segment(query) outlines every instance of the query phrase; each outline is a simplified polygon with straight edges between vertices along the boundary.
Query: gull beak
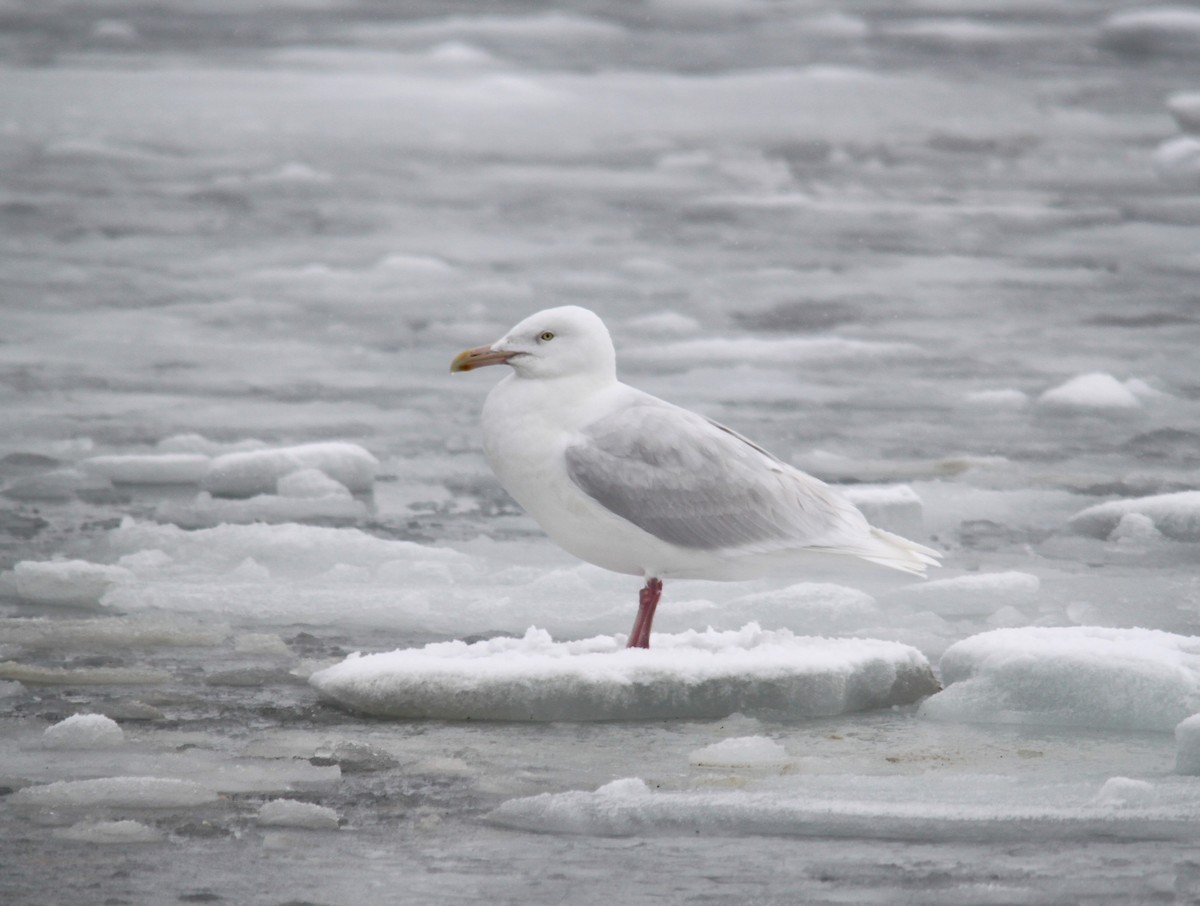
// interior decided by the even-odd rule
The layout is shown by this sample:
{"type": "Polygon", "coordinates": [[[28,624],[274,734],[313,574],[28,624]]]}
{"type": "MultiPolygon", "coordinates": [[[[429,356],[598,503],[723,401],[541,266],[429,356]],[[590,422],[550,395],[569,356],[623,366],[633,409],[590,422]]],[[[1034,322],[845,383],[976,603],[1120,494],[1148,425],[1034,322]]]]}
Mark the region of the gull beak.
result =
{"type": "Polygon", "coordinates": [[[469,371],[474,369],[491,365],[505,364],[515,353],[504,350],[497,350],[490,346],[480,346],[460,352],[452,361],[450,367],[452,373],[469,371]]]}

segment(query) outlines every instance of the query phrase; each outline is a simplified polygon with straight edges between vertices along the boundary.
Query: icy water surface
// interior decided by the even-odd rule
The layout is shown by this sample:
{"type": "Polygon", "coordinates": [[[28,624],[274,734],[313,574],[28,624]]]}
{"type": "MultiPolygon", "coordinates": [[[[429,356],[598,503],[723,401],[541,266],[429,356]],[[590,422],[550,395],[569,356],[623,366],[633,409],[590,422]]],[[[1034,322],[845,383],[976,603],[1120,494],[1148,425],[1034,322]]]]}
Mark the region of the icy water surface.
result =
{"type": "Polygon", "coordinates": [[[1175,722],[1200,709],[1200,503],[1184,493],[1200,487],[1200,145],[1200,7],[1127,16],[1095,2],[986,3],[656,2],[636,4],[121,3],[0,3],[0,789],[0,899],[7,903],[803,903],[1136,903],[1200,901],[1200,786],[1176,769],[1175,722]],[[448,375],[449,359],[537,309],[571,302],[595,309],[612,328],[625,380],[731,425],[791,462],[852,490],[874,520],[945,550],[946,566],[926,587],[866,569],[745,584],[669,583],[656,630],[763,628],[906,642],[935,664],[954,643],[993,629],[1145,627],[1187,637],[1092,633],[1044,639],[1044,663],[1020,659],[1028,634],[951,652],[941,703],[792,722],[747,714],[716,720],[522,724],[360,718],[321,700],[306,678],[353,653],[543,629],[566,640],[629,630],[637,582],[579,564],[552,546],[497,486],[481,456],[476,419],[493,374],[448,375]],[[357,454],[338,447],[286,489],[197,485],[215,455],[328,441],[352,443],[380,460],[376,480],[356,487],[357,454]],[[181,457],[166,465],[96,459],[129,454],[181,457]],[[110,717],[58,731],[44,731],[77,712],[110,717]],[[755,756],[710,762],[724,739],[755,756]]]}

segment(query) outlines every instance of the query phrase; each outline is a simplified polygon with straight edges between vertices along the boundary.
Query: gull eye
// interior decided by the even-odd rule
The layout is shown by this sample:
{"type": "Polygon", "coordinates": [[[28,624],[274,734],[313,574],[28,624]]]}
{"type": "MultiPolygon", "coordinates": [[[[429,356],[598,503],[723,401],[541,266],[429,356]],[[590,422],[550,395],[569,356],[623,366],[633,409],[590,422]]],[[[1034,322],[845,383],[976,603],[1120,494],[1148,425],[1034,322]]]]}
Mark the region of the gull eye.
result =
{"type": "Polygon", "coordinates": [[[550,331],[544,331],[539,335],[538,339],[543,342],[547,342],[555,338],[555,334],[550,331]]]}

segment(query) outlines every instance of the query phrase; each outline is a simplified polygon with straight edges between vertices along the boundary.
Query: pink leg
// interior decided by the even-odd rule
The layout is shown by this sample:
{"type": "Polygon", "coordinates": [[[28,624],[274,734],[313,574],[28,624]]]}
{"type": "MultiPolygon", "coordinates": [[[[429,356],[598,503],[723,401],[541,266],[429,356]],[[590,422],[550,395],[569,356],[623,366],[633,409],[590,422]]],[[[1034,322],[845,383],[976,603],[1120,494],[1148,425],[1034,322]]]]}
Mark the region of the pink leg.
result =
{"type": "Polygon", "coordinates": [[[651,626],[662,591],[662,583],[658,578],[649,577],[639,594],[639,609],[632,629],[629,636],[627,647],[649,648],[651,626]]]}

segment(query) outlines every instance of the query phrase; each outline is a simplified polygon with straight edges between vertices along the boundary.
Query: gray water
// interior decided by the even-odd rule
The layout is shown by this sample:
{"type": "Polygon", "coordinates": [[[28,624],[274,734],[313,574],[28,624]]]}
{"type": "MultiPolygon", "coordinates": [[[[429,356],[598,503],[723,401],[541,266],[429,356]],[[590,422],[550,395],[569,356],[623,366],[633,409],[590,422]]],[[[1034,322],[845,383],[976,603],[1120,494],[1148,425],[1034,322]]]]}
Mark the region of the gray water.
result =
{"type": "MultiPolygon", "coordinates": [[[[909,709],[793,723],[757,721],[518,725],[365,720],[322,703],[303,678],[349,653],[524,630],[532,618],[561,636],[627,630],[636,590],[557,551],[500,490],[482,460],[476,420],[491,374],[448,375],[449,359],[539,308],[574,302],[597,310],[613,328],[624,380],[718,419],[828,481],[909,483],[922,499],[925,538],[945,551],[947,573],[1021,571],[1040,578],[1039,594],[1004,613],[1007,624],[1141,626],[1200,635],[1200,583],[1194,539],[1123,545],[1070,532],[1066,519],[1095,502],[1200,487],[1200,176],[1157,151],[1180,134],[1165,99],[1200,87],[1200,37],[1185,25],[1141,32],[1104,31],[1110,8],[1092,3],[727,3],[442,4],[0,3],[0,567],[64,556],[109,563],[159,544],[130,545],[120,520],[155,524],[168,504],[191,506],[196,488],[109,484],[69,470],[92,455],[147,452],[174,435],[285,445],[337,438],[363,445],[383,463],[360,529],[377,538],[459,549],[475,567],[469,578],[363,589],[297,571],[268,582],[204,563],[97,607],[31,604],[0,578],[0,661],[36,669],[113,669],[122,681],[0,677],[0,788],[128,774],[193,777],[224,794],[202,808],[20,810],[0,798],[0,895],[10,903],[517,903],[934,903],[1197,902],[1196,825],[1121,824],[1013,833],[1009,823],[959,839],[926,820],[897,835],[798,826],[779,836],[734,823],[619,835],[532,833],[488,821],[502,801],[640,777],[659,790],[760,789],[813,777],[895,778],[912,802],[937,801],[948,783],[978,783],[981,808],[1001,789],[1096,789],[1113,775],[1177,785],[1171,734],[929,723],[909,709]],[[689,753],[724,737],[766,734],[799,759],[796,777],[689,766],[689,753]],[[1065,413],[1036,402],[1042,392],[1091,371],[1110,374],[1138,398],[1136,407],[1065,413]],[[42,730],[74,712],[104,712],[123,725],[125,745],[112,751],[42,749],[42,730]],[[340,831],[259,827],[257,807],[280,794],[336,808],[340,831]],[[159,833],[155,844],[70,840],[63,831],[100,819],[135,819],[159,833]],[[526,567],[529,583],[492,587],[489,563],[526,567]]],[[[991,612],[932,615],[900,601],[879,630],[936,658],[951,643],[999,624],[991,612]]],[[[688,600],[723,604],[760,587],[678,583],[663,602],[661,629],[689,628],[688,600]]]]}

